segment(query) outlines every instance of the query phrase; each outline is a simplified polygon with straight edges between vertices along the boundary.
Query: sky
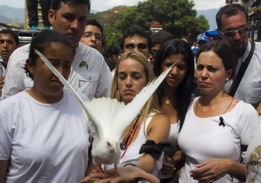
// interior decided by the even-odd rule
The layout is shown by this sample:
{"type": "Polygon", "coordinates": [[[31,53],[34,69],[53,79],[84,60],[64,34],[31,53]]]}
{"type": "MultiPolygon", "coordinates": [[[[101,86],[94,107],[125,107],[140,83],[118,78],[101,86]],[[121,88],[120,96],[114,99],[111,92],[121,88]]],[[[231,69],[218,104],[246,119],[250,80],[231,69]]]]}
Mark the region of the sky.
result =
{"type": "MultiPolygon", "coordinates": [[[[137,5],[139,1],[140,2],[147,1],[145,0],[91,0],[91,9],[97,11],[104,11],[109,9],[115,6],[124,5],[130,6],[137,5]]],[[[197,10],[202,10],[211,9],[216,8],[214,9],[220,8],[220,7],[225,5],[225,0],[194,0],[195,6],[194,8],[197,10]]],[[[16,8],[24,8],[25,4],[25,0],[0,0],[0,5],[5,5],[16,8]]]]}

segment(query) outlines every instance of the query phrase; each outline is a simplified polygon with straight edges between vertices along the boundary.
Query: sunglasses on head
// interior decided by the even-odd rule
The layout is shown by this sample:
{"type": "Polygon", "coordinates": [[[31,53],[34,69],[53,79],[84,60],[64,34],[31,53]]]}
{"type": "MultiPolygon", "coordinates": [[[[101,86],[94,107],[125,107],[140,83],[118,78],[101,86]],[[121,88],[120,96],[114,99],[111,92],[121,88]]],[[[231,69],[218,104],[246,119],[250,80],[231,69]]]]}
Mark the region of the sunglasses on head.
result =
{"type": "Polygon", "coordinates": [[[227,37],[233,37],[237,32],[241,35],[247,32],[249,28],[247,27],[242,27],[240,28],[235,30],[231,30],[224,32],[223,32],[219,30],[219,32],[227,37]]]}
{"type": "Polygon", "coordinates": [[[141,43],[137,44],[130,43],[125,45],[125,49],[135,49],[136,46],[138,49],[147,49],[148,47],[149,46],[145,43],[141,43]]]}

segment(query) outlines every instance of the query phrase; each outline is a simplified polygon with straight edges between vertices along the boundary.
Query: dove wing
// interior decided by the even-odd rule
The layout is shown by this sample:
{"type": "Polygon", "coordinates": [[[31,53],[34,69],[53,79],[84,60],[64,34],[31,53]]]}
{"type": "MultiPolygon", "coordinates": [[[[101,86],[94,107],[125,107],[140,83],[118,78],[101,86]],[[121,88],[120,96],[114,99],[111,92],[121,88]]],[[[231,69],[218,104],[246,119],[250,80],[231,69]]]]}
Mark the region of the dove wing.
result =
{"type": "Polygon", "coordinates": [[[72,95],[76,97],[76,98],[80,103],[82,105],[86,115],[87,121],[88,121],[91,133],[94,133],[95,135],[95,130],[97,133],[97,135],[99,135],[97,131],[96,131],[97,128],[94,122],[95,119],[89,120],[89,116],[95,116],[93,115],[94,114],[90,115],[90,113],[87,109],[85,105],[85,103],[75,90],[75,89],[71,87],[71,86],[67,81],[57,70],[50,62],[42,53],[35,49],[35,52],[46,65],[60,81],[70,92],[72,95]]]}
{"type": "Polygon", "coordinates": [[[120,139],[125,130],[135,118],[139,113],[147,101],[155,91],[168,74],[177,61],[175,61],[172,66],[171,66],[167,69],[161,73],[161,75],[145,86],[135,97],[132,101],[125,106],[121,112],[116,114],[115,119],[113,122],[114,135],[117,135],[120,139]]]}

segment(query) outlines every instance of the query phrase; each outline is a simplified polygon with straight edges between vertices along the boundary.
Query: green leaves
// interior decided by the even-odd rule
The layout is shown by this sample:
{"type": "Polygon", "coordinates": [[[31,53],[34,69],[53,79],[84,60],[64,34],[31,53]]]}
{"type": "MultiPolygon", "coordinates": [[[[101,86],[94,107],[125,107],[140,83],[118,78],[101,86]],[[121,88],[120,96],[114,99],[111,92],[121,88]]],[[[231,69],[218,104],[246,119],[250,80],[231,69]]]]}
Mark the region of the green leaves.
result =
{"type": "Polygon", "coordinates": [[[189,40],[191,43],[196,40],[197,35],[202,32],[206,31],[209,27],[207,19],[203,16],[197,17],[197,13],[195,9],[192,9],[195,5],[193,1],[187,0],[146,0],[148,1],[140,2],[137,6],[127,7],[125,6],[115,7],[112,9],[105,12],[94,14],[99,17],[100,22],[104,25],[105,32],[107,45],[119,45],[120,40],[121,36],[125,29],[134,24],[139,25],[143,27],[147,30],[149,30],[152,23],[156,21],[162,24],[164,30],[170,32],[175,38],[179,38],[190,35],[189,40]],[[117,15],[110,13],[117,11],[117,15]]]}

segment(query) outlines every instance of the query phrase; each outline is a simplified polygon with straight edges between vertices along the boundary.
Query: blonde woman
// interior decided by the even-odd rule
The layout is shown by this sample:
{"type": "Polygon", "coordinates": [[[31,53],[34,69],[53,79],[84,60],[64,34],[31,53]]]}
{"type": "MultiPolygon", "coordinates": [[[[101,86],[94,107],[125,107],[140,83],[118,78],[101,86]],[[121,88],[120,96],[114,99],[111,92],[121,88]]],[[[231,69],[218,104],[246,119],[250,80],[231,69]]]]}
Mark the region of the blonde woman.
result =
{"type": "MultiPolygon", "coordinates": [[[[152,95],[139,114],[125,131],[121,143],[121,157],[119,166],[124,166],[132,164],[144,170],[149,173],[156,175],[161,165],[158,160],[161,153],[150,153],[145,150],[141,155],[139,152],[144,143],[146,143],[146,147],[150,146],[146,142],[147,140],[151,140],[150,152],[155,152],[154,149],[158,143],[165,140],[168,136],[170,128],[170,123],[167,116],[162,114],[160,108],[156,95],[152,95]]],[[[122,101],[126,104],[132,101],[135,96],[150,82],[155,78],[150,64],[147,59],[142,53],[136,52],[127,52],[121,56],[116,66],[115,74],[112,85],[112,93],[111,97],[122,101]]],[[[109,169],[114,166],[106,166],[105,169],[109,169]]]]}

